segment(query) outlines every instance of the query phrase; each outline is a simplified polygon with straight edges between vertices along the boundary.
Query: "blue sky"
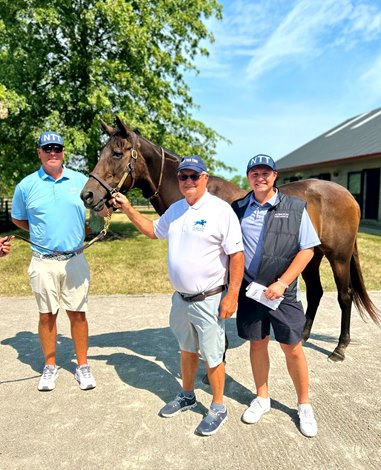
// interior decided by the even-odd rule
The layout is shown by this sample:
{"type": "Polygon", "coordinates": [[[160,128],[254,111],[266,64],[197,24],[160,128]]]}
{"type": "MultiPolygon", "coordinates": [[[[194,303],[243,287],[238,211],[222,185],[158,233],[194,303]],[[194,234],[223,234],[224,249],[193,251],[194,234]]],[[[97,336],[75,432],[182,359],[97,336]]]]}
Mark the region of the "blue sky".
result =
{"type": "Polygon", "coordinates": [[[208,20],[208,26],[215,36],[215,43],[206,45],[211,55],[207,58],[199,58],[196,63],[200,73],[196,76],[188,76],[187,81],[191,89],[191,94],[200,108],[193,115],[232,141],[231,145],[220,143],[217,149],[217,158],[238,169],[231,174],[245,174],[247,161],[257,153],[267,153],[277,160],[346,119],[381,106],[381,0],[219,0],[224,6],[224,20],[208,20]]]}

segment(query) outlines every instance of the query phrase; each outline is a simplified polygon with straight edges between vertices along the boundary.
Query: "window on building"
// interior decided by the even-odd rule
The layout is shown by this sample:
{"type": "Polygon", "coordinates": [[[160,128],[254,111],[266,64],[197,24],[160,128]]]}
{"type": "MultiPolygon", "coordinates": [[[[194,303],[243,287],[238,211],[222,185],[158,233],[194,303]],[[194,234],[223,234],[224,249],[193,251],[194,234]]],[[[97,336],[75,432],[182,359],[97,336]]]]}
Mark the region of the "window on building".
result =
{"type": "Polygon", "coordinates": [[[362,207],[362,173],[360,172],[351,172],[349,173],[348,174],[348,186],[347,184],[348,189],[354,197],[360,206],[361,209],[362,207]]]}

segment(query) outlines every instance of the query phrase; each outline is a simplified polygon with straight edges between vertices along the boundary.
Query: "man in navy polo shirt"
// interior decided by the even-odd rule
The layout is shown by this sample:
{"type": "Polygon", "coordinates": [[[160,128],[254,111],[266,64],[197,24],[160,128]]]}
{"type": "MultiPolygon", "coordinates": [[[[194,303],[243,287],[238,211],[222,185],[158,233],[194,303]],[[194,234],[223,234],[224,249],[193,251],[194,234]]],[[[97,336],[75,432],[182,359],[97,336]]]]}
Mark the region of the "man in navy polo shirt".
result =
{"type": "Polygon", "coordinates": [[[241,223],[245,256],[245,271],[238,302],[237,327],[239,336],[250,341],[250,358],[257,395],[243,415],[241,420],[250,424],[256,423],[271,407],[268,386],[270,363],[268,348],[270,337],[270,326],[285,355],[288,371],[292,379],[297,397],[297,407],[300,420],[300,430],[307,438],[317,435],[317,425],[309,399],[307,363],[302,346],[301,337],[305,322],[305,317],[298,290],[298,276],[302,272],[314,255],[314,247],[321,243],[308,215],[304,201],[281,193],[275,186],[277,174],[274,160],[269,155],[259,154],[249,160],[247,167],[247,177],[252,191],[242,199],[233,202],[232,206],[241,223]],[[260,285],[258,298],[247,297],[247,287],[253,281],[260,285]],[[279,305],[268,306],[268,302],[281,301],[279,305]],[[261,298],[262,293],[266,299],[261,298]]]}
{"type": "Polygon", "coordinates": [[[87,361],[88,337],[88,325],[86,316],[90,276],[88,264],[83,254],[52,254],[52,252],[74,251],[83,245],[85,234],[85,208],[80,198],[80,193],[87,180],[85,175],[67,168],[63,165],[64,153],[64,143],[62,137],[53,130],[41,133],[38,143],[37,153],[41,163],[40,169],[24,178],[16,187],[12,203],[12,219],[14,224],[24,230],[29,231],[32,249],[32,258],[28,271],[31,287],[36,299],[39,311],[39,335],[43,353],[45,358],[45,363],[38,387],[39,391],[49,391],[55,389],[55,382],[58,376],[58,369],[56,364],[57,316],[60,307],[65,309],[70,320],[72,336],[78,365],[75,372],[75,377],[81,389],[93,389],[96,385],[87,361]]]}

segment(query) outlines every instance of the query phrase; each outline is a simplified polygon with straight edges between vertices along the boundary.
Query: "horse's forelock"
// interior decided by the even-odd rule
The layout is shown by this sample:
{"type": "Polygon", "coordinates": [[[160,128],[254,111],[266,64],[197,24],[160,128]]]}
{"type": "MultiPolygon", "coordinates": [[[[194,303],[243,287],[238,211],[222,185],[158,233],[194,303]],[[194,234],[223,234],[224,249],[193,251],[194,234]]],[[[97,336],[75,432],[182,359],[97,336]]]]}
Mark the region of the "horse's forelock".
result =
{"type": "Polygon", "coordinates": [[[106,147],[116,147],[124,149],[125,148],[129,149],[132,147],[132,143],[128,137],[118,129],[110,138],[108,142],[106,143],[106,147]]]}

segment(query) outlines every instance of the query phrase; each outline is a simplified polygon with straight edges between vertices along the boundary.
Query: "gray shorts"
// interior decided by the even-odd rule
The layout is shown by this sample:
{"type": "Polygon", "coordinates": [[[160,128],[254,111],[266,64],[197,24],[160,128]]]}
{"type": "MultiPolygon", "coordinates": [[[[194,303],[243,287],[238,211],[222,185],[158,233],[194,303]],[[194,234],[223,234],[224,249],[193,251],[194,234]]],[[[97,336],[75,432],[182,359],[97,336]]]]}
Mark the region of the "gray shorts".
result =
{"type": "Polygon", "coordinates": [[[51,313],[56,314],[60,308],[71,311],[75,311],[86,312],[88,308],[88,297],[90,278],[89,264],[82,253],[67,260],[60,260],[32,258],[28,271],[31,287],[36,299],[38,307],[40,313],[51,313]]]}
{"type": "Polygon", "coordinates": [[[219,307],[223,294],[221,293],[210,296],[199,302],[188,302],[183,300],[179,293],[175,292],[172,297],[172,305],[170,315],[170,326],[178,341],[181,350],[194,353],[200,353],[202,357],[207,363],[210,368],[218,366],[223,360],[223,356],[225,348],[225,322],[219,319],[219,307]]]}

